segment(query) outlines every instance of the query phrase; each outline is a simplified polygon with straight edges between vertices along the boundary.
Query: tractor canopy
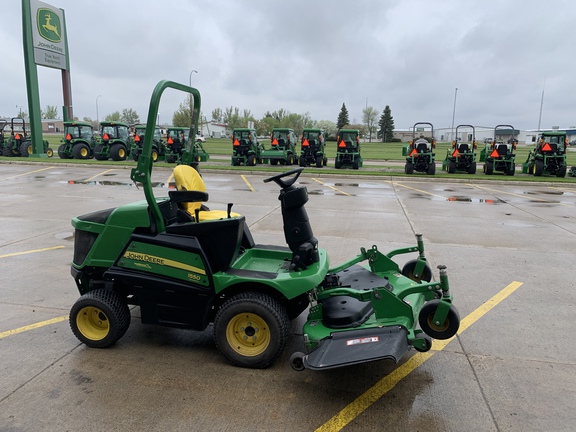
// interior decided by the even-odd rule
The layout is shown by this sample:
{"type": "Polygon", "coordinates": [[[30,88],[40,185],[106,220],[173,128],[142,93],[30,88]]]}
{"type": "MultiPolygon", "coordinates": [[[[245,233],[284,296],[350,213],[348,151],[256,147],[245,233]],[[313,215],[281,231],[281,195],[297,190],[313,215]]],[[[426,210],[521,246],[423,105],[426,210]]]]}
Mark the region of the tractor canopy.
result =
{"type": "Polygon", "coordinates": [[[70,140],[81,139],[87,141],[92,140],[93,136],[93,128],[92,124],[88,122],[78,121],[74,121],[72,122],[64,122],[64,135],[66,140],[70,140]]]}
{"type": "Polygon", "coordinates": [[[128,129],[128,125],[124,123],[118,122],[101,122],[101,137],[106,140],[106,134],[108,137],[108,139],[118,139],[126,141],[129,135],[128,129]]]}
{"type": "Polygon", "coordinates": [[[341,129],[338,133],[337,142],[337,146],[338,150],[342,150],[349,149],[356,150],[359,146],[359,130],[355,129],[341,129]]]}

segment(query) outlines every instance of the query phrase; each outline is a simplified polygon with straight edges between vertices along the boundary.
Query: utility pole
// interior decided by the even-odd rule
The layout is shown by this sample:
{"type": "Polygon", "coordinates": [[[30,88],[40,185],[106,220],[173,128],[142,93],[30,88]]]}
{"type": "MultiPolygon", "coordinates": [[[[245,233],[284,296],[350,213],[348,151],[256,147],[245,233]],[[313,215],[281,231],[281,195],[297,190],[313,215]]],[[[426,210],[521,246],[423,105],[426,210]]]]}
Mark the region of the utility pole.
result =
{"type": "Polygon", "coordinates": [[[457,94],[458,88],[455,88],[454,103],[453,108],[453,112],[451,130],[451,137],[453,141],[454,139],[454,123],[456,106],[457,94]]]}
{"type": "Polygon", "coordinates": [[[541,130],[541,121],[543,106],[544,97],[545,87],[546,76],[545,75],[543,88],[541,96],[541,102],[539,114],[538,127],[538,132],[542,131],[541,130]]]}

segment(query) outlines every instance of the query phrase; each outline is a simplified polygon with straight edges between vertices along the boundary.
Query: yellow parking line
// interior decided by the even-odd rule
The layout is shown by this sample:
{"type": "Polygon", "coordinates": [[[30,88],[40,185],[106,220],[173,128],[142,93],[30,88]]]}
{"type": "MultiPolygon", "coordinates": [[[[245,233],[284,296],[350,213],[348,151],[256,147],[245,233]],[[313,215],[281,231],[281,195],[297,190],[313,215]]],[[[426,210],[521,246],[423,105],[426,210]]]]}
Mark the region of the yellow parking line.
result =
{"type": "Polygon", "coordinates": [[[425,194],[441,198],[446,199],[446,198],[447,197],[438,195],[419,189],[415,188],[396,182],[388,181],[392,184],[412,190],[425,194]]]}
{"type": "Polygon", "coordinates": [[[57,246],[46,248],[39,249],[35,250],[26,251],[13,253],[10,254],[0,255],[0,258],[5,258],[22,255],[40,252],[42,252],[60,249],[65,248],[65,246],[61,245],[62,246],[57,246]]]}
{"type": "Polygon", "coordinates": [[[312,178],[312,179],[322,185],[332,189],[333,190],[338,192],[347,196],[351,196],[351,194],[349,194],[335,187],[329,185],[321,181],[316,178],[312,178]]]}
{"type": "Polygon", "coordinates": [[[115,169],[109,169],[105,171],[95,175],[94,176],[89,178],[83,181],[86,182],[91,181],[97,177],[101,175],[103,175],[114,170],[115,169]]]}
{"type": "Polygon", "coordinates": [[[24,173],[9,177],[7,177],[0,179],[0,181],[5,180],[11,179],[39,172],[51,169],[56,167],[52,166],[49,166],[51,167],[47,167],[24,173]]]}
{"type": "Polygon", "coordinates": [[[44,321],[11,330],[0,332],[0,339],[20,333],[39,328],[49,325],[61,322],[68,319],[68,315],[66,315],[44,321]]]}
{"type": "Polygon", "coordinates": [[[252,192],[255,192],[255,190],[251,185],[244,175],[241,175],[241,177],[252,192]]]}
{"type": "MultiPolygon", "coordinates": [[[[399,382],[413,371],[424,363],[436,353],[444,349],[451,340],[439,341],[435,340],[433,344],[433,350],[425,353],[418,353],[413,356],[406,362],[382,379],[324,424],[315,431],[329,432],[340,431],[349,423],[361,414],[389,391],[395,387],[399,382]]],[[[458,336],[460,334],[481,318],[493,308],[519,288],[524,283],[514,281],[470,314],[461,320],[458,336]]]]}

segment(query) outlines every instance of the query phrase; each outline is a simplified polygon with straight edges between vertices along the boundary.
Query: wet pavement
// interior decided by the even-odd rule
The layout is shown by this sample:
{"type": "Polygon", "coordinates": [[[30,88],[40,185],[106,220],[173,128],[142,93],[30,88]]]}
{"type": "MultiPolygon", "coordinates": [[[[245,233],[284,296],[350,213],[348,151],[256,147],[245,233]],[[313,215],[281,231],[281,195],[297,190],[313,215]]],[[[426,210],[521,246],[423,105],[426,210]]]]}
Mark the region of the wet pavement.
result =
{"type": "MultiPolygon", "coordinates": [[[[327,250],[333,266],[374,245],[385,251],[414,244],[414,233],[423,233],[430,267],[447,264],[454,301],[462,319],[461,333],[447,344],[436,344],[429,353],[409,352],[398,365],[385,361],[320,372],[294,372],[287,361],[293,352],[304,350],[301,333],[304,315],[292,322],[292,337],[280,361],[265,371],[230,367],[215,349],[210,326],[204,333],[143,325],[139,320],[139,308],[133,308],[131,327],[114,347],[102,350],[86,348],[72,335],[67,320],[68,311],[79,295],[69,271],[73,250],[71,217],[143,199],[143,191],[130,182],[130,169],[95,166],[54,166],[38,164],[0,164],[0,363],[0,431],[72,430],[325,431],[409,430],[428,431],[572,431],[576,422],[576,349],[569,336],[575,332],[576,287],[569,269],[576,260],[576,185],[525,184],[478,180],[466,182],[424,178],[359,178],[322,175],[321,170],[306,169],[299,181],[309,189],[308,213],[320,247],[327,250]]],[[[203,173],[212,209],[225,209],[228,202],[234,202],[234,211],[245,215],[257,243],[284,244],[277,185],[261,181],[267,176],[245,172],[241,174],[203,173]]],[[[168,168],[153,171],[156,195],[167,195],[171,173],[168,168]]],[[[401,264],[412,257],[404,254],[396,260],[401,264]]]]}

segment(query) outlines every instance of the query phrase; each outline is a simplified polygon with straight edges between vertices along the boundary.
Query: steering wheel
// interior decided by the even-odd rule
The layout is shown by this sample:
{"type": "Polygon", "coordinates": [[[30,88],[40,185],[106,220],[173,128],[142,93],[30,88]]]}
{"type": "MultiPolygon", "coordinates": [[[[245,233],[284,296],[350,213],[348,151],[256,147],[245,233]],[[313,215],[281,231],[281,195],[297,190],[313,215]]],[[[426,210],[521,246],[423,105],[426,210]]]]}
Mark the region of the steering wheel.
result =
{"type": "Polygon", "coordinates": [[[294,184],[304,169],[303,167],[299,167],[289,171],[282,173],[276,175],[263,180],[266,183],[273,181],[277,184],[283,189],[287,188],[294,184]],[[286,177],[291,175],[295,176],[286,180],[281,180],[286,177]]]}

